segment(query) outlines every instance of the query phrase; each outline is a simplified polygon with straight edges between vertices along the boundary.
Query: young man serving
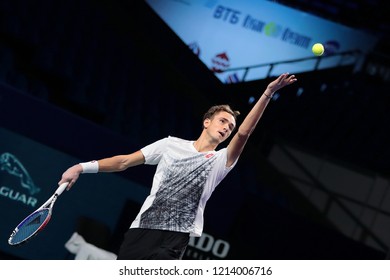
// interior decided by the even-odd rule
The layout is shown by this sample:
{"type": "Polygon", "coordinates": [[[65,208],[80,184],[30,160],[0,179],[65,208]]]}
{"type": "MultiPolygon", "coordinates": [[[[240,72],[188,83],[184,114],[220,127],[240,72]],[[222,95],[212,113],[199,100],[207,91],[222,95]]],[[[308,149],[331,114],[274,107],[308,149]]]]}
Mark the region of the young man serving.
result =
{"type": "Polygon", "coordinates": [[[194,141],[186,140],[174,137],[168,137],[157,141],[133,153],[125,155],[119,155],[94,161],[76,164],[64,172],[59,183],[69,182],[68,190],[74,185],[81,173],[114,172],[123,171],[130,167],[142,164],[148,164],[157,165],[150,194],[145,200],[139,212],[125,236],[118,254],[118,259],[181,259],[191,236],[201,236],[203,228],[203,214],[206,203],[216,187],[234,167],[249,137],[252,133],[274,93],[284,87],[297,81],[295,76],[285,73],[270,83],[242,123],[226,148],[215,151],[218,145],[228,139],[235,128],[238,111],[234,111],[227,105],[219,105],[211,107],[203,117],[203,129],[198,139],[194,141]]]}

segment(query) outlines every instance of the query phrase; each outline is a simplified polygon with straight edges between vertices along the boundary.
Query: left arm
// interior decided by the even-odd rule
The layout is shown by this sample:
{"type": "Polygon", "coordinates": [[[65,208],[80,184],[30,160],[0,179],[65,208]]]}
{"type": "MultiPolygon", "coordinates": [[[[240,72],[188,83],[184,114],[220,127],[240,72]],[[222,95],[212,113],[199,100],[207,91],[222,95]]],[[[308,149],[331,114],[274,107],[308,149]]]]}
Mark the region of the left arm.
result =
{"type": "Polygon", "coordinates": [[[241,154],[249,137],[252,133],[261,117],[271,98],[276,91],[280,89],[297,81],[294,75],[290,75],[287,73],[281,75],[275,80],[269,84],[260,98],[245,118],[230,142],[227,148],[227,167],[231,166],[241,154]]]}

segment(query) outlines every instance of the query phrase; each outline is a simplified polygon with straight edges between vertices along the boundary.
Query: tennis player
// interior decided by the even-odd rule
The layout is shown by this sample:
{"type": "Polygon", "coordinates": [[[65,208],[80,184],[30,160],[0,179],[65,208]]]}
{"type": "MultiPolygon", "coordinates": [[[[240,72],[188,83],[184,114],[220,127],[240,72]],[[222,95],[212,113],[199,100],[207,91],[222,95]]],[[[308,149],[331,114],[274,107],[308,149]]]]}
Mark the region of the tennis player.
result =
{"type": "Polygon", "coordinates": [[[211,107],[203,117],[203,129],[198,139],[194,141],[185,140],[174,137],[168,137],[157,141],[133,153],[125,155],[119,155],[94,161],[76,164],[65,171],[59,183],[69,182],[68,189],[73,186],[81,173],[114,172],[123,171],[130,167],[142,164],[157,165],[150,194],[144,202],[137,216],[124,236],[124,240],[118,252],[118,259],[182,259],[185,250],[191,236],[201,236],[203,228],[203,213],[207,201],[216,187],[234,167],[249,137],[252,133],[274,93],[284,87],[297,81],[296,76],[285,73],[270,83],[242,123],[226,148],[216,150],[217,146],[228,138],[236,128],[236,119],[240,112],[232,110],[228,105],[219,105],[211,107]]]}

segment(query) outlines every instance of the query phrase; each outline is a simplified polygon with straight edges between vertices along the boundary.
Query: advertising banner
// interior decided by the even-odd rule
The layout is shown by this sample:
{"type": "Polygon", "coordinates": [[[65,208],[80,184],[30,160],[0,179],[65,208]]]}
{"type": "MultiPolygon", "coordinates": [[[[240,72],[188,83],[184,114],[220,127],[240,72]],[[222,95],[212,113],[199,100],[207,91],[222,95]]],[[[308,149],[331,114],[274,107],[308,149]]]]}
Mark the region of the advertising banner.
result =
{"type": "Polygon", "coordinates": [[[297,73],[351,64],[360,67],[365,54],[375,46],[377,39],[373,36],[337,23],[269,1],[247,0],[145,0],[151,7],[215,75],[224,83],[240,82],[261,79],[277,75],[284,72],[297,73]],[[312,52],[312,46],[316,43],[322,43],[326,50],[322,56],[315,56],[312,52]]]}

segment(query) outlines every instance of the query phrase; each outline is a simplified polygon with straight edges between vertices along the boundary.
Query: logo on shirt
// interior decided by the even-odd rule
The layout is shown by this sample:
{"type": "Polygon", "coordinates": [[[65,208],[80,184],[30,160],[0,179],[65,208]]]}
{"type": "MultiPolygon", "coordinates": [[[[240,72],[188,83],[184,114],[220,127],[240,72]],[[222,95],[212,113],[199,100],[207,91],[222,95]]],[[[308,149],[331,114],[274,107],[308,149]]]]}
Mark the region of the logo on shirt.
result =
{"type": "Polygon", "coordinates": [[[212,157],[213,156],[215,155],[212,153],[208,153],[210,154],[206,154],[205,157],[206,159],[207,157],[207,159],[212,157]]]}

